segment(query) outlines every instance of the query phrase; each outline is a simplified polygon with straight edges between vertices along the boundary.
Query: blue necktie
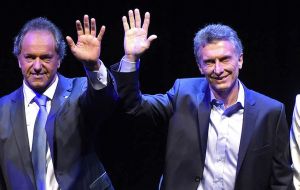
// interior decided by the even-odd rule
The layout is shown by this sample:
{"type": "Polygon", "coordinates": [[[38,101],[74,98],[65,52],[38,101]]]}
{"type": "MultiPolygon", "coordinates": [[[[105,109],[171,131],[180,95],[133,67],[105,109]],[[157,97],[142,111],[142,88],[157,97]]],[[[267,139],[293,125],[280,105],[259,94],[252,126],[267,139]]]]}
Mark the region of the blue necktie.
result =
{"type": "Polygon", "coordinates": [[[39,96],[35,96],[34,100],[39,107],[39,111],[37,115],[34,127],[33,141],[32,148],[32,161],[34,169],[35,178],[37,189],[38,190],[45,190],[45,186],[46,166],[46,152],[47,148],[45,126],[47,119],[48,114],[46,108],[47,97],[43,95],[39,96]]]}

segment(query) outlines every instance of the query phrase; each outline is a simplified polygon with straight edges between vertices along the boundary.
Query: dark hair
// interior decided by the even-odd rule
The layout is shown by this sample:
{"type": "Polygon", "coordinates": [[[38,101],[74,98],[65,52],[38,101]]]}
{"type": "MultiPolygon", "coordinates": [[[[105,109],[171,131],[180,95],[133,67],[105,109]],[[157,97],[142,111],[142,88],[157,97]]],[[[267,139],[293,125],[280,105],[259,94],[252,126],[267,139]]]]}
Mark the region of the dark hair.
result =
{"type": "Polygon", "coordinates": [[[57,54],[58,52],[59,58],[62,60],[64,58],[66,45],[63,37],[60,30],[59,29],[56,25],[46,18],[40,17],[38,17],[26,22],[14,40],[13,54],[16,56],[20,55],[21,50],[21,46],[25,35],[30,31],[35,31],[39,30],[44,31],[48,31],[53,34],[53,36],[55,39],[56,44],[55,47],[57,54]]]}
{"type": "Polygon", "coordinates": [[[233,43],[237,54],[242,54],[243,52],[243,47],[241,41],[238,36],[236,32],[230,27],[226,25],[218,24],[209,24],[197,32],[194,39],[194,54],[196,58],[196,62],[197,60],[198,64],[201,58],[201,55],[199,55],[201,48],[210,43],[217,41],[223,40],[227,40],[233,43]]]}

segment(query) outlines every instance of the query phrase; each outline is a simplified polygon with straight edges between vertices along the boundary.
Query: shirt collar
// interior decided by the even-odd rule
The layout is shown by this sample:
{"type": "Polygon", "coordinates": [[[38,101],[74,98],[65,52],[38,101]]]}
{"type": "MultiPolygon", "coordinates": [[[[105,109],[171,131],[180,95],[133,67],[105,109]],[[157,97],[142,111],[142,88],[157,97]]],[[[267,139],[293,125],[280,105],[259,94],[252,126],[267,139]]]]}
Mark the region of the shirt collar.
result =
{"type": "MultiPolygon", "coordinates": [[[[244,104],[245,96],[244,88],[241,82],[238,80],[239,86],[238,97],[236,102],[234,103],[240,102],[242,107],[244,108],[244,104]]],[[[210,88],[211,102],[215,99],[216,99],[211,89],[210,88]]]]}
{"type": "MultiPolygon", "coordinates": [[[[36,92],[34,92],[23,80],[23,90],[25,105],[27,106],[31,103],[32,103],[33,98],[36,96],[36,92]]],[[[54,81],[47,89],[43,94],[44,95],[48,97],[48,99],[52,100],[54,96],[55,91],[58,83],[59,78],[56,74],[54,81]]]]}

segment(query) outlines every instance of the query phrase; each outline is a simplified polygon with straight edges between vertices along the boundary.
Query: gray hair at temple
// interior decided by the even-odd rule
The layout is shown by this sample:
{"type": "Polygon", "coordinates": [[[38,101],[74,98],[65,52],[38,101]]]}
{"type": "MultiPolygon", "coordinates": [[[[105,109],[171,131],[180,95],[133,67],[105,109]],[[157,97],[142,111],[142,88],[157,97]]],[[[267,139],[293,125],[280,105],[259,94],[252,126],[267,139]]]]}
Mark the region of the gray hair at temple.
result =
{"type": "Polygon", "coordinates": [[[15,38],[14,42],[13,53],[16,57],[17,56],[21,53],[22,43],[25,35],[30,31],[36,31],[40,30],[44,31],[48,31],[53,34],[54,39],[55,37],[56,44],[55,49],[58,54],[61,61],[64,58],[65,54],[66,45],[63,37],[60,30],[59,29],[56,25],[46,18],[40,17],[31,20],[26,23],[25,24],[15,38]]]}
{"type": "Polygon", "coordinates": [[[236,32],[230,27],[226,25],[218,24],[209,24],[202,29],[196,33],[194,40],[194,54],[196,58],[197,64],[201,63],[199,62],[201,58],[201,48],[208,44],[223,40],[229,41],[233,43],[235,47],[236,53],[239,55],[243,53],[243,47],[241,41],[238,36],[236,32]]]}

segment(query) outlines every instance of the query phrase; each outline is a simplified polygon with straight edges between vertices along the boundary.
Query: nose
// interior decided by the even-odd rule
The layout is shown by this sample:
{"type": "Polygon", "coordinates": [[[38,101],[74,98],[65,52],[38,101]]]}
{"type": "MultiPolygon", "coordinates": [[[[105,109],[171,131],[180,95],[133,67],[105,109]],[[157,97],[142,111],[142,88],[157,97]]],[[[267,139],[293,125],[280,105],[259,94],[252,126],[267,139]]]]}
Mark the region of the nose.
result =
{"type": "Polygon", "coordinates": [[[218,76],[220,76],[224,71],[224,67],[223,69],[222,62],[221,64],[219,60],[216,60],[214,69],[214,73],[218,76]]]}
{"type": "Polygon", "coordinates": [[[36,71],[40,71],[42,68],[42,64],[40,59],[38,58],[36,58],[33,63],[33,69],[36,71]]]}

